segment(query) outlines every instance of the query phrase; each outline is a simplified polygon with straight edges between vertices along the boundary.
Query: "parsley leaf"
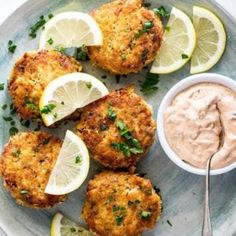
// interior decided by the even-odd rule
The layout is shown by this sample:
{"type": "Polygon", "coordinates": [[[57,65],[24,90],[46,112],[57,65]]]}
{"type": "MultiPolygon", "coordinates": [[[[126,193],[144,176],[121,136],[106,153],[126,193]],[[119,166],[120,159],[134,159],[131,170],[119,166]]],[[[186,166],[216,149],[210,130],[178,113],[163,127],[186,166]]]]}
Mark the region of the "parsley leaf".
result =
{"type": "Polygon", "coordinates": [[[107,116],[110,120],[114,121],[115,120],[117,116],[116,112],[111,108],[113,107],[109,107],[107,114],[107,116]]]}
{"type": "Polygon", "coordinates": [[[146,219],[150,218],[151,214],[151,212],[147,211],[141,211],[140,215],[142,219],[146,219]]]}
{"type": "Polygon", "coordinates": [[[12,53],[14,53],[17,47],[17,45],[12,42],[14,41],[10,40],[8,42],[8,51],[12,53]]]}
{"type": "Polygon", "coordinates": [[[41,27],[45,25],[46,21],[43,15],[41,16],[40,16],[39,20],[32,26],[30,27],[30,31],[29,36],[32,38],[36,38],[37,34],[36,33],[41,27]]]}
{"type": "Polygon", "coordinates": [[[160,16],[163,17],[169,17],[170,15],[170,13],[163,7],[165,6],[162,6],[158,8],[154,8],[153,10],[155,14],[160,16]]]}
{"type": "Polygon", "coordinates": [[[186,54],[183,54],[181,55],[182,59],[188,59],[190,57],[186,54]]]}
{"type": "Polygon", "coordinates": [[[158,87],[156,85],[159,81],[159,75],[151,73],[147,73],[145,80],[140,86],[141,87],[140,91],[145,95],[149,95],[153,93],[157,90],[158,90],[158,87]]]}
{"type": "Polygon", "coordinates": [[[137,39],[143,35],[145,33],[150,31],[150,30],[154,25],[152,21],[148,21],[143,24],[143,29],[139,30],[135,35],[135,37],[134,35],[135,39],[137,39]]]}
{"type": "Polygon", "coordinates": [[[84,45],[80,46],[82,47],[77,48],[76,55],[76,59],[80,61],[87,61],[89,60],[87,47],[84,45]]]}
{"type": "Polygon", "coordinates": [[[41,111],[40,110],[41,114],[47,114],[51,112],[56,106],[55,104],[47,104],[49,105],[45,105],[41,111]]]}
{"type": "Polygon", "coordinates": [[[4,90],[4,83],[1,83],[0,86],[0,90],[4,90]]]}

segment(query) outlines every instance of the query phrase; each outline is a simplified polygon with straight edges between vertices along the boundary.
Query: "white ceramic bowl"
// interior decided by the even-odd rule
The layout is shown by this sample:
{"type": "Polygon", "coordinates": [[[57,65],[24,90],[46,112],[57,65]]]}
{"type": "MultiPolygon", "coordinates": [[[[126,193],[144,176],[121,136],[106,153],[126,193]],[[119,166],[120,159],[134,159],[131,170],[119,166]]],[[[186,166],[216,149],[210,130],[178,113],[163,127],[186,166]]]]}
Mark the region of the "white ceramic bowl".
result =
{"type": "MultiPolygon", "coordinates": [[[[162,147],[169,158],[177,165],[183,169],[194,174],[205,175],[206,171],[204,169],[200,169],[190,165],[181,160],[176,153],[172,150],[167,141],[165,136],[164,127],[163,116],[166,109],[170,104],[175,96],[182,91],[195,84],[203,82],[210,82],[220,84],[230,88],[236,92],[236,81],[233,80],[225,76],[217,74],[208,73],[201,74],[190,76],[182,80],[170,89],[163,99],[160,105],[158,112],[157,120],[158,128],[158,137],[162,147]]],[[[223,168],[217,169],[211,171],[211,175],[217,175],[225,173],[235,168],[236,168],[236,162],[230,165],[223,168]]]]}

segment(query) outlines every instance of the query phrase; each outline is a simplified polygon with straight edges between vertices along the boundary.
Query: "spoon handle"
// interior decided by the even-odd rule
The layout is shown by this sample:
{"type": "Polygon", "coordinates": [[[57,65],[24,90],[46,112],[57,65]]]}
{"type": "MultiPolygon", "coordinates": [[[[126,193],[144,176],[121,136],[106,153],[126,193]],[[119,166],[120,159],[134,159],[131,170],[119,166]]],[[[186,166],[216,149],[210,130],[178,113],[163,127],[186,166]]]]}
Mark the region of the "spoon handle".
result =
{"type": "Polygon", "coordinates": [[[210,216],[210,204],[209,200],[210,182],[210,169],[212,157],[208,159],[206,171],[205,188],[205,200],[204,213],[204,217],[202,229],[202,236],[210,236],[214,235],[212,233],[211,221],[210,216]]]}

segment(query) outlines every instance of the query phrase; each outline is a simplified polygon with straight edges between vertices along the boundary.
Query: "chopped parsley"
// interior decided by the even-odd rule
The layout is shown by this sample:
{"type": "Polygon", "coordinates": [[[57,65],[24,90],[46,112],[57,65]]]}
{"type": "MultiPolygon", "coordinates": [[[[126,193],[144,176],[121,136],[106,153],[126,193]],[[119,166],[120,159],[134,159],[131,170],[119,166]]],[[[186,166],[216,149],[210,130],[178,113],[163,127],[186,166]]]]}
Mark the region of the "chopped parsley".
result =
{"type": "Polygon", "coordinates": [[[79,155],[77,155],[75,159],[75,163],[78,164],[82,162],[81,156],[79,155]]]}
{"type": "Polygon", "coordinates": [[[51,45],[54,43],[53,39],[51,38],[50,37],[47,41],[48,44],[51,45]]]}
{"type": "Polygon", "coordinates": [[[107,116],[110,120],[115,121],[115,120],[117,116],[116,112],[111,108],[113,107],[109,107],[107,114],[107,116]]]}
{"type": "Polygon", "coordinates": [[[151,212],[147,211],[141,211],[140,215],[142,219],[149,219],[151,215],[151,212]]]}
{"type": "Polygon", "coordinates": [[[29,193],[28,192],[28,191],[24,189],[23,188],[20,192],[20,194],[24,195],[29,193]]]}
{"type": "Polygon", "coordinates": [[[153,10],[155,14],[160,16],[163,17],[169,17],[170,15],[170,13],[166,10],[164,6],[162,6],[158,8],[154,8],[153,10]]]}
{"type": "Polygon", "coordinates": [[[173,226],[171,222],[168,220],[167,219],[167,223],[172,227],[173,226]]]}
{"type": "Polygon", "coordinates": [[[1,110],[6,110],[8,106],[9,105],[5,104],[4,105],[3,104],[1,108],[3,109],[1,110]]]}
{"type": "Polygon", "coordinates": [[[21,153],[20,149],[18,149],[14,150],[11,154],[15,157],[18,158],[19,157],[21,153]]]}
{"type": "Polygon", "coordinates": [[[55,50],[56,50],[61,53],[64,53],[65,52],[65,48],[63,46],[57,45],[56,47],[55,45],[55,50]]]}
{"type": "Polygon", "coordinates": [[[54,113],[53,116],[55,119],[58,117],[58,113],[54,113]]]}
{"type": "Polygon", "coordinates": [[[57,106],[54,104],[47,104],[49,105],[45,105],[41,111],[40,110],[41,114],[47,114],[51,112],[52,112],[52,110],[57,106]]]}
{"type": "Polygon", "coordinates": [[[120,120],[117,120],[116,122],[116,126],[118,127],[121,137],[125,138],[125,142],[115,142],[110,145],[115,149],[115,150],[123,152],[124,155],[130,158],[131,154],[138,154],[143,153],[143,150],[138,140],[133,137],[130,131],[124,122],[120,120]]]}
{"type": "Polygon", "coordinates": [[[3,116],[3,120],[7,122],[14,120],[11,118],[13,117],[7,117],[3,116]]]}
{"type": "Polygon", "coordinates": [[[10,40],[8,42],[8,51],[12,53],[14,53],[17,47],[17,45],[12,42],[14,41],[10,40]]]}
{"type": "Polygon", "coordinates": [[[86,82],[86,87],[89,89],[93,88],[92,87],[92,83],[90,82],[86,82]]]}
{"type": "Polygon", "coordinates": [[[1,83],[0,86],[0,90],[4,90],[4,83],[1,83]]]}
{"type": "Polygon", "coordinates": [[[32,26],[30,27],[30,31],[29,36],[32,38],[36,38],[37,34],[36,33],[41,27],[45,25],[46,21],[43,15],[41,16],[40,16],[39,20],[32,26]]]}
{"type": "Polygon", "coordinates": [[[76,229],[73,227],[71,227],[70,230],[72,233],[76,232],[76,229]]]}
{"type": "Polygon", "coordinates": [[[116,222],[118,226],[122,224],[123,221],[125,216],[127,215],[126,208],[121,206],[122,207],[118,206],[113,206],[113,211],[115,218],[116,222]]]}
{"type": "Polygon", "coordinates": [[[64,101],[61,101],[61,105],[65,105],[64,101]]]}
{"type": "Polygon", "coordinates": [[[190,57],[186,54],[183,54],[181,55],[182,59],[188,59],[190,57]]]}
{"type": "Polygon", "coordinates": [[[26,102],[25,100],[25,104],[26,108],[30,109],[31,110],[38,110],[38,106],[32,101],[27,100],[26,102]]]}
{"type": "Polygon", "coordinates": [[[16,125],[15,124],[15,121],[11,121],[10,124],[12,126],[16,125]]]}
{"type": "Polygon", "coordinates": [[[154,25],[152,21],[148,21],[143,24],[143,29],[139,30],[135,35],[135,39],[138,39],[140,37],[144,34],[150,31],[150,30],[154,25]]]}
{"type": "Polygon", "coordinates": [[[49,13],[48,16],[49,19],[53,18],[55,16],[51,13],[49,13]]]}
{"type": "Polygon", "coordinates": [[[168,33],[170,30],[170,26],[165,26],[165,29],[168,33]]]}
{"type": "Polygon", "coordinates": [[[18,133],[19,131],[16,127],[12,127],[9,129],[9,133],[11,137],[12,136],[18,133]]]}
{"type": "Polygon", "coordinates": [[[149,72],[150,73],[147,73],[145,80],[142,84],[140,84],[141,89],[140,90],[144,95],[148,95],[153,93],[157,91],[158,89],[159,88],[155,85],[159,82],[159,76],[158,74],[154,74],[149,72]]]}
{"type": "Polygon", "coordinates": [[[85,61],[89,60],[87,47],[84,45],[80,46],[82,47],[77,48],[76,57],[77,60],[81,61],[85,61]]]}

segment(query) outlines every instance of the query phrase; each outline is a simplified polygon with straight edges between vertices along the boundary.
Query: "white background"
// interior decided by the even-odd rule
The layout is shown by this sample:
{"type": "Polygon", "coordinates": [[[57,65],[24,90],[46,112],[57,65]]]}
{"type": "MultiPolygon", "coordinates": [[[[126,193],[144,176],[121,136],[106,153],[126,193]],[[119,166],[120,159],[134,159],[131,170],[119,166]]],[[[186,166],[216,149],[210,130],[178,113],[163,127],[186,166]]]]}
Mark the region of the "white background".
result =
{"type": "MultiPolygon", "coordinates": [[[[27,1],[25,0],[0,0],[0,24],[5,20],[8,15],[9,15],[22,4],[27,1]]],[[[236,18],[236,0],[214,0],[219,3],[227,10],[236,18]]],[[[39,0],[34,0],[37,1],[39,0]]],[[[55,1],[57,0],[52,0],[55,1]]]]}

